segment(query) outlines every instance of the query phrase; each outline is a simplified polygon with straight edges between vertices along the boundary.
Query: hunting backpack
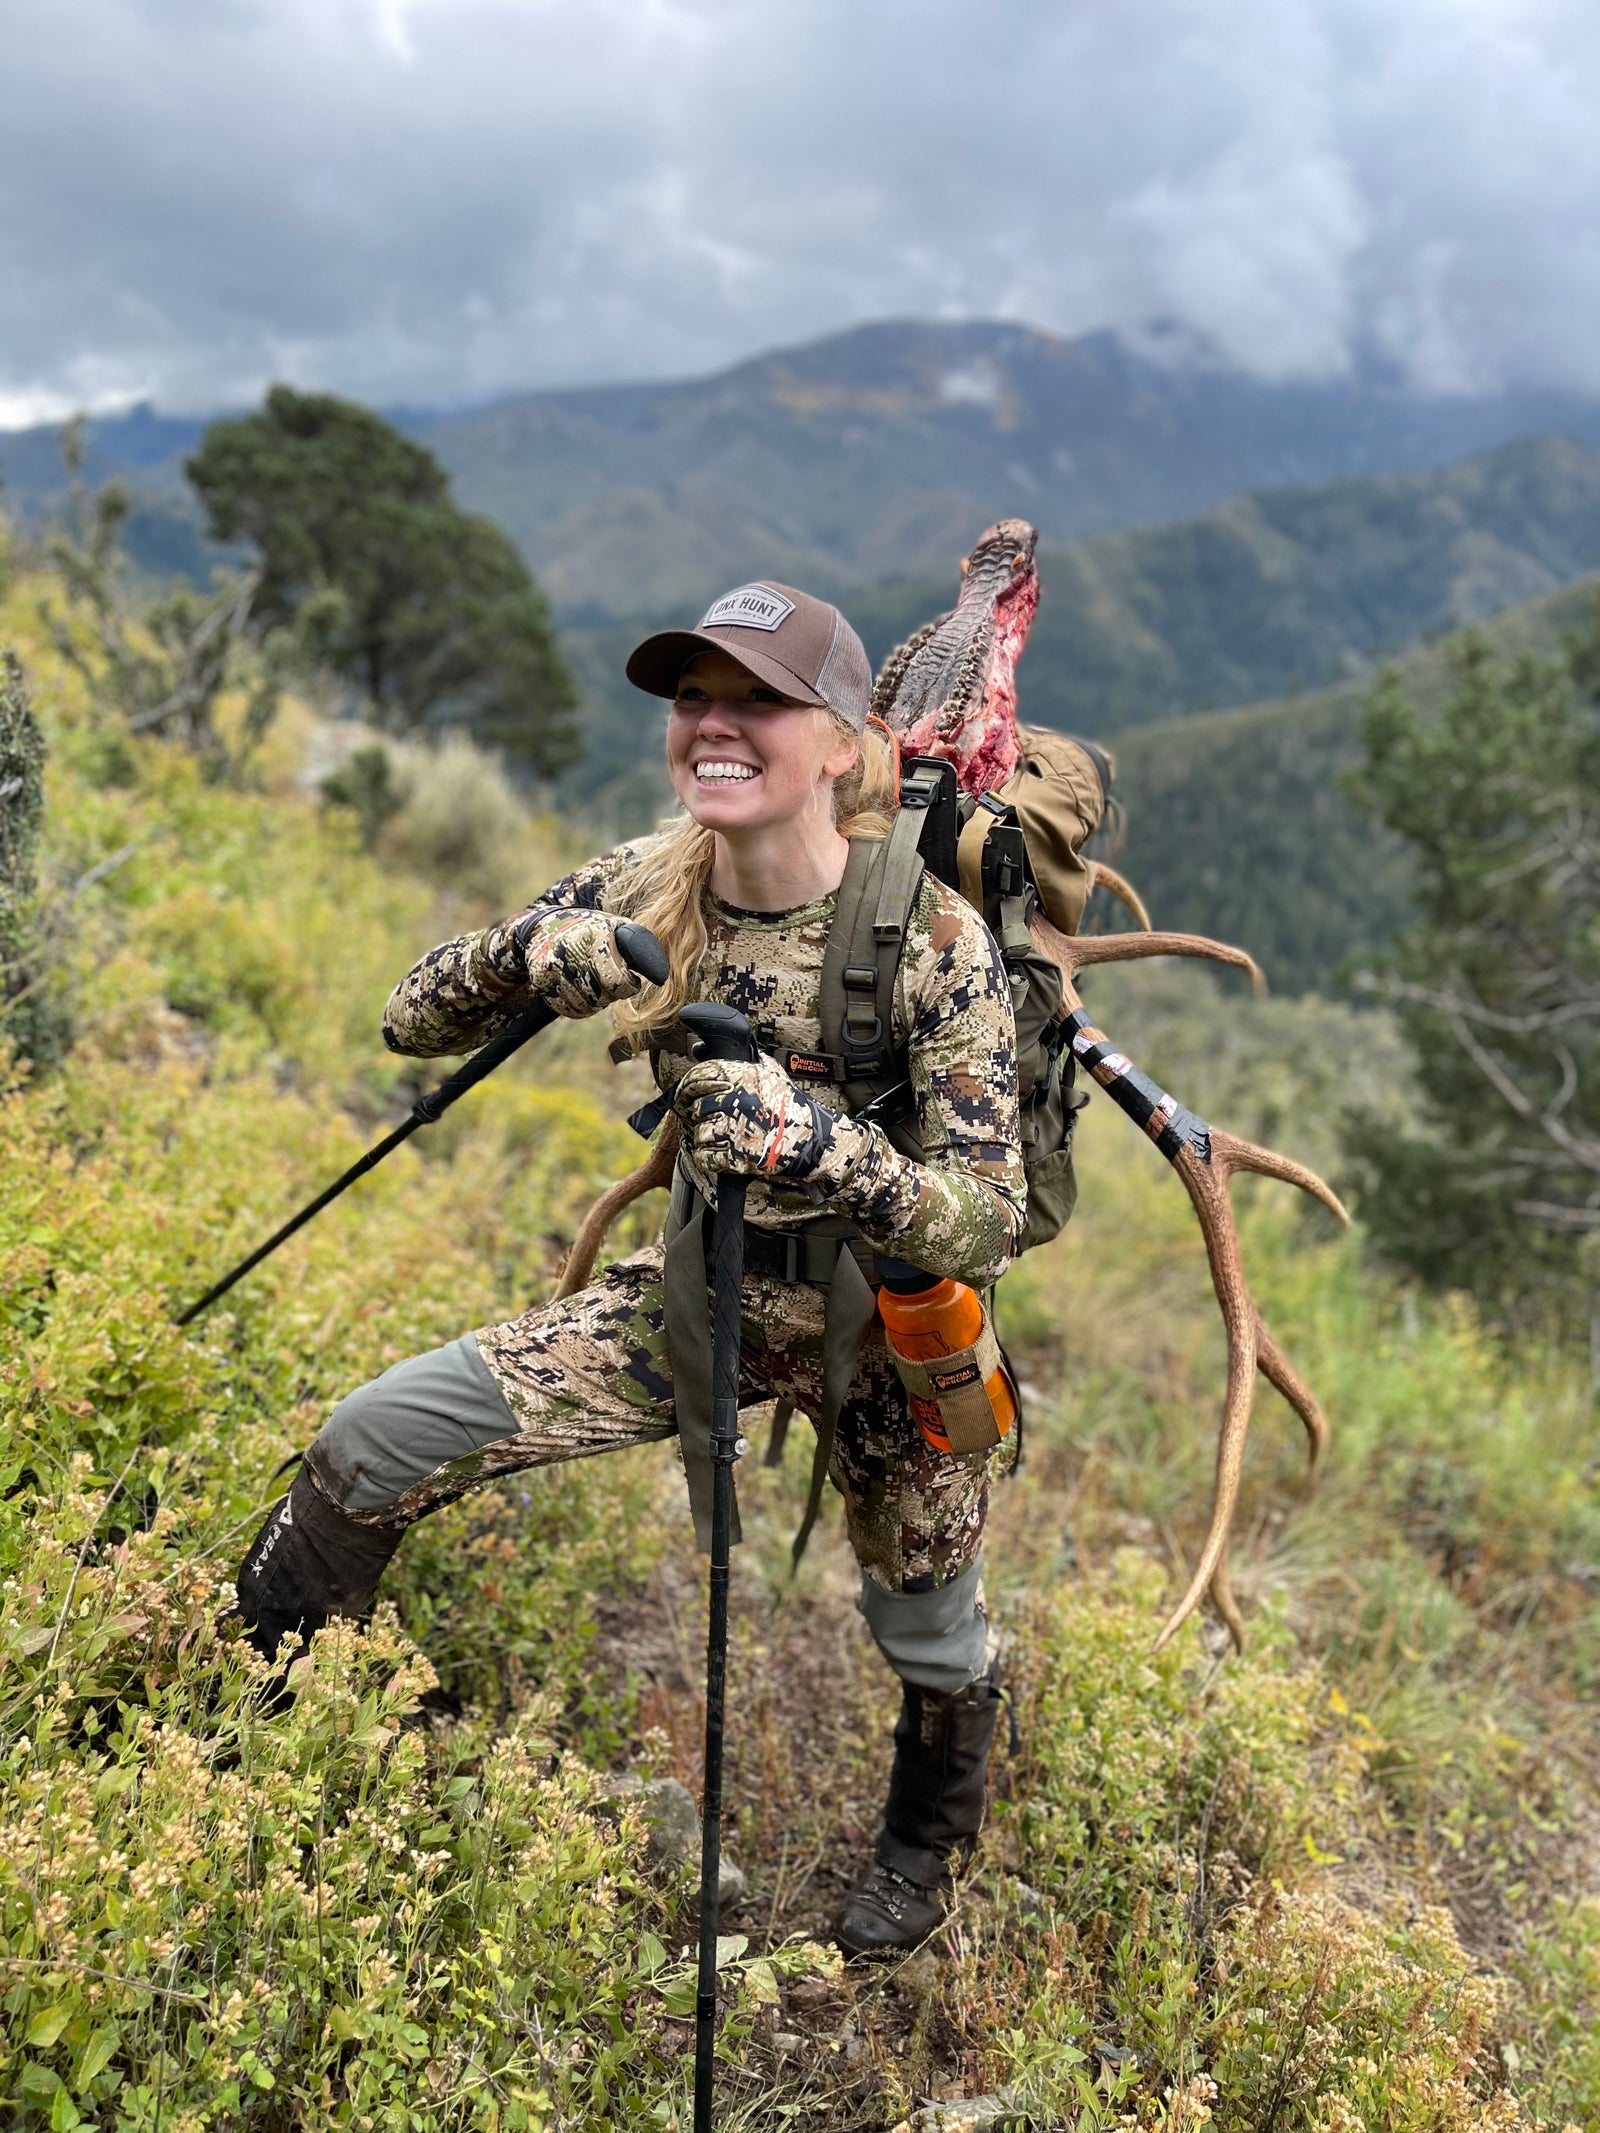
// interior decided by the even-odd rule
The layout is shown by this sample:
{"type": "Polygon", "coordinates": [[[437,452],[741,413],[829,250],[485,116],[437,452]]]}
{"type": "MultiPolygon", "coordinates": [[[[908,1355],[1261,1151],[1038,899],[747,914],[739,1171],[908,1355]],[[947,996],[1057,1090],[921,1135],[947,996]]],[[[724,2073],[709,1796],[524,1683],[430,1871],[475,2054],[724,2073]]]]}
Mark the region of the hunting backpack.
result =
{"type": "Polygon", "coordinates": [[[1061,1020],[1063,997],[1060,969],[1033,944],[1028,921],[1039,910],[1064,932],[1077,933],[1095,872],[1081,850],[1109,813],[1115,763],[1095,745],[1047,730],[1023,728],[1023,758],[1001,790],[974,798],[959,792],[953,764],[934,757],[910,757],[902,767],[900,805],[887,838],[853,841],[821,967],[820,1017],[831,1078],[842,1083],[849,1110],[873,1118],[902,1153],[920,1161],[905,1061],[889,1043],[894,990],[909,921],[925,870],[950,885],[980,912],[999,949],[1010,983],[1017,1029],[1021,1143],[1028,1188],[1028,1215],[1019,1251],[1052,1240],[1070,1219],[1077,1196],[1071,1145],[1074,1117],[1087,1098],[1074,1090],[1074,1065],[1061,1020]]]}

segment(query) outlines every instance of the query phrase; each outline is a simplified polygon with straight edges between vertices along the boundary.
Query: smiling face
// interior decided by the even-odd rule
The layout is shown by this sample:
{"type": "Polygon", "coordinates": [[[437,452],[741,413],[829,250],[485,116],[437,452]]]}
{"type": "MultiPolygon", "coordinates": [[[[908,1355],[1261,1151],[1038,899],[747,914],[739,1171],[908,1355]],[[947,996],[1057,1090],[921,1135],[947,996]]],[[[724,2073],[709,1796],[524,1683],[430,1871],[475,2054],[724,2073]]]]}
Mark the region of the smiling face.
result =
{"type": "Polygon", "coordinates": [[[831,827],[833,782],[855,762],[856,746],[836,733],[826,713],[787,700],[754,677],[729,654],[708,649],[685,665],[667,726],[667,764],[674,788],[690,816],[707,828],[735,833],[771,829],[812,814],[831,827]]]}

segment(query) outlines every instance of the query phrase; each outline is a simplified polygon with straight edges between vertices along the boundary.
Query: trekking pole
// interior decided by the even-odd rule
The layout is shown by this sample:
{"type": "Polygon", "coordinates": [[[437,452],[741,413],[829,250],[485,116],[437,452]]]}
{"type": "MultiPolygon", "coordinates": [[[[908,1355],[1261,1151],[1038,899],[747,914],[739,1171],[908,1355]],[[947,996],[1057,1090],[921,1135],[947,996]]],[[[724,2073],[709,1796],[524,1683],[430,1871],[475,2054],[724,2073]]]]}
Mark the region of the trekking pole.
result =
{"type": "MultiPolygon", "coordinates": [[[[743,1223],[747,1179],[723,1173],[718,1180],[713,1235],[712,1409],[710,1442],[713,1482],[706,1690],[699,1953],[697,1985],[693,2133],[712,2133],[724,1721],[734,1462],[742,1449],[738,1431],[739,1357],[744,1246],[743,1223]]],[[[717,1003],[685,1006],[680,1015],[695,1057],[754,1061],[759,1053],[744,1015],[717,1003]]]]}
{"type": "MultiPolygon", "coordinates": [[[[557,1019],[555,1010],[542,1002],[527,1011],[438,1086],[417,1099],[408,1117],[176,1318],[175,1325],[185,1327],[225,1294],[244,1276],[420,1128],[435,1122],[455,1101],[502,1064],[527,1041],[557,1019]]],[[[649,929],[625,921],[615,928],[616,945],[626,965],[647,983],[662,984],[670,972],[665,952],[649,929]]]]}

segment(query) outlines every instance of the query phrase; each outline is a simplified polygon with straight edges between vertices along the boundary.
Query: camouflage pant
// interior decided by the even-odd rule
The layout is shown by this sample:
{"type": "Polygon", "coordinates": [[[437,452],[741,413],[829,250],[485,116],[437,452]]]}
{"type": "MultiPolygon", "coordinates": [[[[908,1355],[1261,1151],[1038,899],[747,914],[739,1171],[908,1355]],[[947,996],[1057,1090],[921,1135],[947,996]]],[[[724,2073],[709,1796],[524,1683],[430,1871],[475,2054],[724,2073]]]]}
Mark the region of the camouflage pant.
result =
{"type": "MultiPolygon", "coordinates": [[[[364,1506],[353,1514],[376,1525],[406,1524],[503,1475],[675,1434],[672,1376],[664,1331],[663,1250],[656,1245],[614,1265],[580,1294],[476,1332],[476,1347],[510,1413],[508,1433],[419,1473],[381,1507],[364,1506]]],[[[839,1420],[829,1476],[844,1499],[849,1537],[867,1582],[887,1594],[930,1594],[971,1572],[979,1557],[993,1463],[1010,1460],[1010,1448],[953,1457],[927,1445],[914,1421],[877,1327],[863,1347],[839,1420]]],[[[741,1403],[752,1404],[786,1394],[813,1417],[821,1410],[824,1293],[812,1287],[751,1276],[744,1285],[741,1403]]],[[[349,1501],[342,1415],[364,1396],[342,1404],[307,1455],[312,1472],[337,1502],[349,1501]]]]}

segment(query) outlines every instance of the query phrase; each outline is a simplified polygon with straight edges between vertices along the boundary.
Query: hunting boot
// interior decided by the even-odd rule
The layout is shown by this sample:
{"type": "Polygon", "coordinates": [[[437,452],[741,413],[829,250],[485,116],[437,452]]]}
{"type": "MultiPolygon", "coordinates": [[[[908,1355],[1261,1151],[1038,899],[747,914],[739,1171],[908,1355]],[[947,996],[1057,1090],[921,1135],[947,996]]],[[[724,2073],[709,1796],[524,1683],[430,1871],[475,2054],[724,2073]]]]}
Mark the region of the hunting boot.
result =
{"type": "Polygon", "coordinates": [[[836,1935],[850,1954],[883,1952],[916,1946],[940,1924],[955,1865],[970,1855],[984,1820],[987,1764],[1001,1703],[1000,1664],[997,1656],[980,1678],[958,1692],[943,1694],[905,1684],[888,1799],[873,1865],[847,1902],[836,1935]]]}
{"type": "Polygon", "coordinates": [[[237,1578],[238,1609],[249,1642],[271,1663],[284,1636],[293,1630],[307,1638],[334,1616],[359,1614],[370,1602],[380,1578],[404,1536],[404,1527],[382,1528],[360,1522],[338,1507],[318,1488],[302,1464],[287,1495],[276,1504],[246,1556],[237,1578]]]}

